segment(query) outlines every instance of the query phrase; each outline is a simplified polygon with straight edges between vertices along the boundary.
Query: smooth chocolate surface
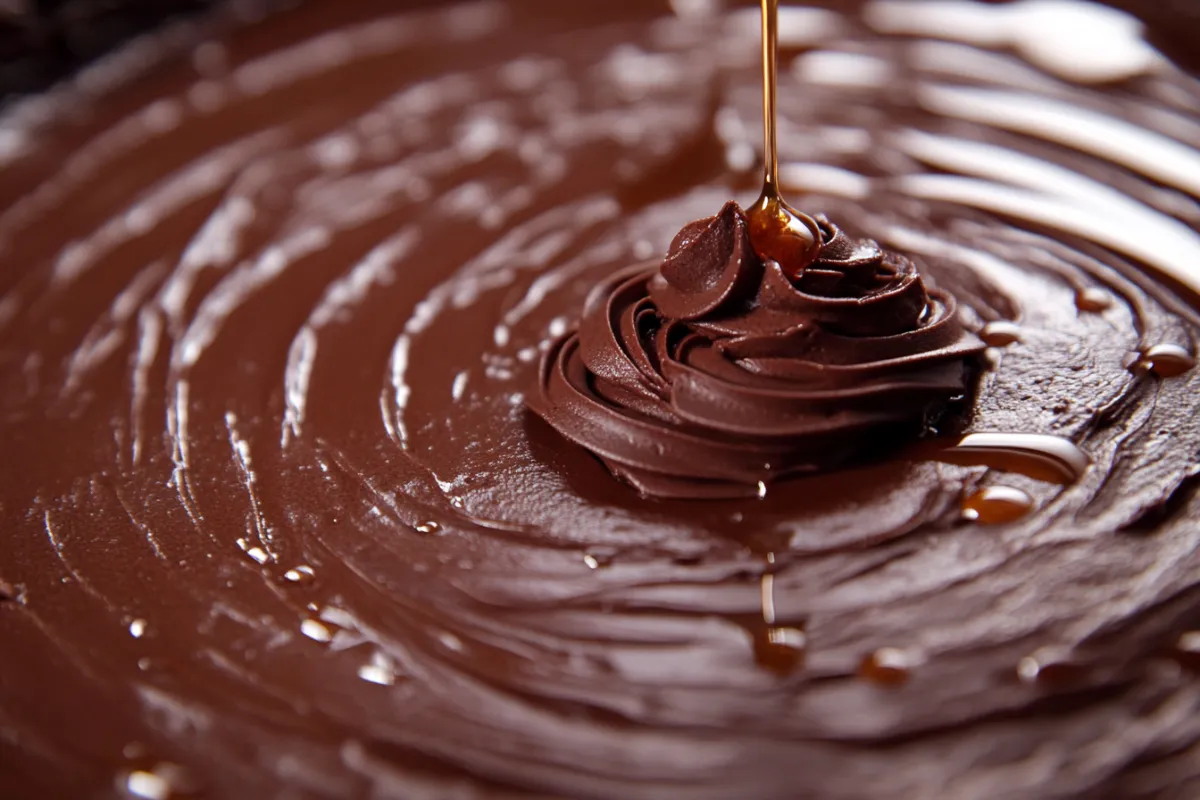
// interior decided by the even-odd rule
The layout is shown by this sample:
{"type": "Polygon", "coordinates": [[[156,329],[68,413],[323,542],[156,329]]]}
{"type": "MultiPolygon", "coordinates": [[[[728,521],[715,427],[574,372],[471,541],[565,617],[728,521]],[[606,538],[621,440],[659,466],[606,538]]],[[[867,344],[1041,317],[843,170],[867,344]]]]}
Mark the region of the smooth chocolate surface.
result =
{"type": "MultiPolygon", "coordinates": [[[[914,260],[989,346],[967,432],[1064,436],[1088,456],[1060,447],[1066,476],[931,454],[779,482],[762,499],[646,500],[524,408],[542,351],[579,319],[587,293],[622,267],[661,258],[683,225],[758,192],[758,10],[706,13],[702,2],[512,0],[446,5],[319,1],[197,46],[152,72],[118,59],[79,85],[13,108],[0,122],[0,792],[33,796],[828,798],[1194,797],[1200,790],[1200,497],[1196,296],[1200,287],[1200,86],[1144,42],[1136,26],[1083,4],[863,4],[786,10],[781,21],[781,183],[796,204],[914,260]]],[[[1047,439],[971,439],[983,450],[1047,439]]]]}

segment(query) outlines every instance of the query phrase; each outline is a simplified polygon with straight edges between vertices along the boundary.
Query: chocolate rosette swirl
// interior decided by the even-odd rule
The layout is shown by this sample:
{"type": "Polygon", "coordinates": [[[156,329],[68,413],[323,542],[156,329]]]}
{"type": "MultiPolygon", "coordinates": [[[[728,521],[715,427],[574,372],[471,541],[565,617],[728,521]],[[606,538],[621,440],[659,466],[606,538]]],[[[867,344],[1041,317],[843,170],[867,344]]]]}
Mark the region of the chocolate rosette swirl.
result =
{"type": "Polygon", "coordinates": [[[744,211],[730,202],[714,217],[690,223],[676,236],[661,266],[639,265],[617,273],[590,293],[578,328],[547,350],[530,407],[564,436],[593,452],[616,474],[646,494],[671,497],[711,497],[753,494],[763,484],[786,476],[836,467],[921,433],[951,403],[967,394],[972,358],[984,349],[983,343],[961,325],[953,295],[925,285],[913,262],[868,240],[854,240],[824,218],[819,220],[824,242],[815,260],[790,277],[779,262],[760,258],[753,248],[744,211]]]}

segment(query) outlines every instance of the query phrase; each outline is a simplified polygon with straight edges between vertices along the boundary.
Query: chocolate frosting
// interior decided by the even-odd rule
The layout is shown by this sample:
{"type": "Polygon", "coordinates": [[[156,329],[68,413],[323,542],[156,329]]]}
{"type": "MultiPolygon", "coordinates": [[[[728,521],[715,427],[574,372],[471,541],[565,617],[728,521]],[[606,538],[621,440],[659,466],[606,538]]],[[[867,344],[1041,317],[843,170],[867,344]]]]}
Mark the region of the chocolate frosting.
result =
{"type": "Polygon", "coordinates": [[[590,294],[578,329],[546,351],[530,406],[565,436],[599,455],[613,472],[647,494],[695,498],[758,494],[773,479],[840,465],[903,434],[930,431],[950,400],[961,400],[968,391],[969,360],[983,351],[984,343],[963,329],[952,294],[927,288],[910,258],[883,250],[872,240],[854,240],[821,217],[823,243],[815,260],[791,280],[777,260],[760,258],[751,243],[745,212],[731,201],[716,216],[688,224],[677,234],[661,267],[634,266],[604,281],[590,294]]]}
{"type": "Polygon", "coordinates": [[[1096,23],[1092,4],[957,4],[954,29],[917,12],[944,4],[838,3],[782,9],[780,186],[799,205],[919,262],[922,280],[956,297],[962,325],[987,341],[961,463],[891,456],[773,484],[763,499],[643,498],[524,406],[542,354],[578,320],[590,291],[626,267],[660,257],[686,223],[757,195],[760,88],[758,11],[645,0],[486,0],[472,3],[311,0],[262,24],[182,42],[176,30],[138,44],[0,119],[0,795],[22,798],[728,798],[1180,799],[1200,797],[1200,575],[1200,371],[1185,364],[1197,354],[1200,245],[1200,91],[1193,76],[1145,49],[1135,26],[1096,23]],[[1059,442],[1043,472],[972,461],[975,447],[1059,442]],[[1082,60],[1098,52],[1104,69],[1080,78],[1082,60]]]}

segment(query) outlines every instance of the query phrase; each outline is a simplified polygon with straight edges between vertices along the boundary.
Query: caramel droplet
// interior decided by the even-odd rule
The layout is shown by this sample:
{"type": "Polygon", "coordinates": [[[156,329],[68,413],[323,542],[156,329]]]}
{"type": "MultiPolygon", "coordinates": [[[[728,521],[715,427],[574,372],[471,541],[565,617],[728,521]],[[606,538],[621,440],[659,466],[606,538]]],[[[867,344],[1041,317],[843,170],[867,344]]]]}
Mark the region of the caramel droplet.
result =
{"type": "Polygon", "coordinates": [[[756,663],[763,668],[780,676],[791,674],[803,666],[807,641],[804,631],[793,627],[767,627],[754,635],[754,651],[756,663]]]}
{"type": "Polygon", "coordinates": [[[1184,667],[1193,671],[1200,672],[1200,630],[1194,630],[1183,633],[1177,640],[1174,649],[1175,659],[1184,667]]]}
{"type": "Polygon", "coordinates": [[[435,521],[422,521],[415,525],[415,530],[419,533],[431,535],[435,535],[441,533],[441,525],[435,521]]]}
{"type": "Polygon", "coordinates": [[[1100,289],[1092,287],[1077,291],[1075,298],[1075,303],[1078,310],[1084,312],[1097,313],[1110,307],[1112,303],[1111,295],[1100,289]]]}
{"type": "Polygon", "coordinates": [[[1061,648],[1045,647],[1019,660],[1017,667],[1017,675],[1025,683],[1036,683],[1057,686],[1078,682],[1085,674],[1085,667],[1066,650],[1061,648]]]}
{"type": "Polygon", "coordinates": [[[1144,350],[1131,369],[1136,372],[1150,372],[1162,378],[1176,377],[1189,371],[1196,366],[1196,359],[1186,348],[1175,344],[1158,344],[1144,350]]]}
{"type": "Polygon", "coordinates": [[[596,570],[608,567],[612,565],[614,558],[612,553],[604,551],[594,551],[586,553],[583,557],[583,561],[587,569],[596,570]]]}
{"type": "Polygon", "coordinates": [[[200,789],[197,779],[185,768],[177,764],[159,763],[148,769],[136,769],[126,773],[124,780],[124,793],[131,797],[143,800],[169,800],[173,798],[191,796],[200,789]]]}
{"type": "Polygon", "coordinates": [[[984,525],[1001,524],[1014,521],[1027,515],[1035,507],[1032,498],[1023,490],[1002,486],[990,486],[977,491],[963,502],[962,515],[964,519],[984,525]]]}
{"type": "Polygon", "coordinates": [[[315,572],[311,566],[305,565],[300,565],[292,569],[287,570],[284,574],[284,579],[290,583],[300,586],[306,586],[315,582],[315,572]]]}
{"type": "Polygon", "coordinates": [[[1001,320],[988,323],[982,330],[979,335],[986,345],[993,347],[1004,347],[1021,341],[1020,328],[1016,323],[1001,320]]]}
{"type": "Polygon", "coordinates": [[[374,652],[367,663],[360,666],[357,671],[358,677],[366,682],[382,686],[392,686],[396,681],[396,675],[395,666],[388,656],[379,652],[374,652]]]}
{"type": "Polygon", "coordinates": [[[920,659],[909,651],[892,647],[884,647],[875,651],[864,659],[859,669],[859,674],[862,678],[884,686],[899,686],[908,681],[911,676],[911,671],[920,663],[920,659]]]}
{"type": "Polygon", "coordinates": [[[804,214],[793,209],[776,194],[766,191],[747,212],[751,242],[760,257],[778,262],[787,276],[792,279],[797,278],[816,257],[822,245],[822,235],[816,221],[804,214]]]}

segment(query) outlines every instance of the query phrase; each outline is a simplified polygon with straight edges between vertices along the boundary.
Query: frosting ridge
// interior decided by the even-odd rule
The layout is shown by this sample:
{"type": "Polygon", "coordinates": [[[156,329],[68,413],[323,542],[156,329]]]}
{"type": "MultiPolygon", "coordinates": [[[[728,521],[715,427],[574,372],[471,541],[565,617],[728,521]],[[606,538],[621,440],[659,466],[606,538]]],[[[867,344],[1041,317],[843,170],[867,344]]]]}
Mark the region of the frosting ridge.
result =
{"type": "Polygon", "coordinates": [[[917,435],[968,392],[972,360],[985,345],[961,324],[953,295],[926,284],[911,259],[882,249],[874,241],[853,239],[826,218],[818,217],[823,243],[814,260],[798,269],[758,255],[753,245],[745,212],[731,201],[716,216],[690,223],[678,233],[661,265],[642,263],[616,273],[591,292],[577,329],[552,345],[543,358],[537,390],[528,401],[532,409],[566,437],[598,455],[613,473],[649,495],[681,497],[734,496],[762,491],[762,484],[791,475],[834,468],[906,436],[917,435]]]}

